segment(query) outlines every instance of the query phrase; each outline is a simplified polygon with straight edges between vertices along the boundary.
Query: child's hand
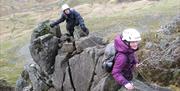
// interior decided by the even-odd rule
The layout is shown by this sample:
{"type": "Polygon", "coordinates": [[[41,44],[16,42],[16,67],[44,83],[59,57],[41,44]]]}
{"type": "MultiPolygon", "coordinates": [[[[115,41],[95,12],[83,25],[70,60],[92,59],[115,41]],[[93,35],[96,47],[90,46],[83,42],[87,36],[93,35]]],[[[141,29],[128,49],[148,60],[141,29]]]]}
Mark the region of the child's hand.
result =
{"type": "Polygon", "coordinates": [[[139,63],[134,66],[137,68],[141,65],[143,64],[141,63],[139,63]]]}
{"type": "Polygon", "coordinates": [[[134,88],[133,84],[129,83],[128,82],[125,86],[125,88],[129,90],[133,90],[134,88]]]}

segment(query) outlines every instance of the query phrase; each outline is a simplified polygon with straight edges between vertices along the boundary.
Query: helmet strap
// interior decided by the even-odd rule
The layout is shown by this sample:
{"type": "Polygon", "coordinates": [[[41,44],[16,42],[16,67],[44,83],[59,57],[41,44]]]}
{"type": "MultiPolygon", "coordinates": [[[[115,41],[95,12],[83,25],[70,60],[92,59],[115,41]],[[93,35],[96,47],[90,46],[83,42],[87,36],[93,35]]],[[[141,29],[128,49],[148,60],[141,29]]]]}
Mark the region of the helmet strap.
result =
{"type": "Polygon", "coordinates": [[[139,46],[137,49],[132,49],[130,46],[130,42],[126,41],[128,40],[123,40],[124,43],[130,48],[135,51],[139,50],[139,46]]]}
{"type": "Polygon", "coordinates": [[[123,40],[123,41],[130,49],[130,42],[126,41],[128,40],[123,40]]]}
{"type": "Polygon", "coordinates": [[[138,51],[139,49],[139,47],[135,50],[133,51],[138,51]]]}

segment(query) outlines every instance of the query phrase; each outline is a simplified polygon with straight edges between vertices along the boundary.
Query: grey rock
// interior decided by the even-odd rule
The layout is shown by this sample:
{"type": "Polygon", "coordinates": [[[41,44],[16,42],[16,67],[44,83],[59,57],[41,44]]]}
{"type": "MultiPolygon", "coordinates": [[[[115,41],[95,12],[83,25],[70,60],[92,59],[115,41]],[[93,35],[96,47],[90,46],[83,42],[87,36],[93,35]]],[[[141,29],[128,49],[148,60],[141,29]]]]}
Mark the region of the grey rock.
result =
{"type": "Polygon", "coordinates": [[[92,90],[97,84],[98,86],[99,81],[109,73],[105,73],[107,72],[103,69],[102,70],[102,66],[104,59],[104,48],[100,48],[102,49],[96,49],[100,51],[96,52],[97,53],[96,56],[97,54],[96,58],[98,58],[95,60],[98,60],[96,66],[95,70],[95,74],[93,80],[91,88],[92,90]],[[98,54],[98,52],[99,52],[99,53],[98,54]]]}
{"type": "Polygon", "coordinates": [[[77,42],[76,40],[75,43],[77,52],[81,52],[82,51],[86,48],[95,46],[104,45],[105,43],[102,38],[95,36],[87,36],[89,37],[84,37],[80,38],[77,42]]]}
{"type": "Polygon", "coordinates": [[[33,32],[31,36],[31,43],[35,40],[33,39],[39,38],[37,37],[42,36],[46,34],[50,34],[49,33],[59,38],[62,36],[61,31],[59,26],[57,26],[53,28],[50,27],[51,20],[50,22],[50,20],[46,20],[44,21],[39,23],[33,31],[33,32]]]}
{"type": "MultiPolygon", "coordinates": [[[[15,90],[18,91],[25,91],[23,89],[29,86],[30,85],[28,81],[29,79],[29,75],[27,71],[25,70],[23,71],[22,71],[21,75],[16,82],[16,86],[15,90]]],[[[31,89],[30,87],[29,90],[31,89]]]]}
{"type": "Polygon", "coordinates": [[[74,91],[74,89],[71,82],[69,70],[71,68],[67,67],[66,70],[65,79],[63,85],[63,91],[74,91]]]}
{"type": "Polygon", "coordinates": [[[63,42],[62,49],[61,47],[62,52],[66,52],[70,53],[74,51],[75,49],[75,47],[73,43],[71,43],[65,42],[64,44],[63,42]]]}
{"type": "Polygon", "coordinates": [[[60,39],[61,42],[74,42],[75,41],[72,36],[71,36],[67,34],[63,34],[60,39]]]}
{"type": "Polygon", "coordinates": [[[58,91],[54,88],[51,88],[47,91],[58,91]]]}
{"type": "Polygon", "coordinates": [[[58,91],[62,91],[63,84],[65,76],[66,68],[68,66],[68,62],[67,64],[68,60],[66,58],[68,54],[63,54],[65,55],[57,55],[56,58],[55,66],[55,70],[52,77],[53,82],[54,86],[57,90],[58,91]]]}
{"type": "Polygon", "coordinates": [[[26,65],[25,68],[26,72],[27,71],[29,75],[29,80],[32,82],[30,82],[32,85],[33,91],[47,91],[51,86],[51,84],[47,83],[48,77],[47,77],[43,74],[42,76],[42,73],[38,67],[38,65],[34,64],[29,64],[31,65],[26,65]]]}
{"type": "Polygon", "coordinates": [[[54,68],[55,58],[58,52],[58,41],[57,37],[55,37],[50,34],[48,34],[38,37],[39,41],[38,39],[38,42],[35,42],[31,43],[30,48],[29,46],[31,54],[31,55],[33,59],[40,67],[46,74],[52,74],[54,70],[54,68]]]}
{"type": "Polygon", "coordinates": [[[91,82],[91,80],[94,74],[95,64],[96,64],[95,55],[95,50],[93,47],[92,49],[88,49],[82,52],[81,54],[73,56],[69,61],[70,68],[71,70],[71,74],[73,78],[72,79],[76,90],[79,91],[88,91],[89,88],[90,90],[89,85],[91,82]]]}
{"type": "Polygon", "coordinates": [[[100,79],[99,83],[92,88],[91,87],[91,91],[118,91],[119,88],[120,90],[121,86],[117,84],[111,74],[107,74],[106,76],[100,79]]]}
{"type": "Polygon", "coordinates": [[[16,91],[23,91],[23,90],[27,85],[28,87],[28,82],[25,80],[21,78],[19,78],[16,82],[16,89],[15,87],[16,91]]]}
{"type": "MultiPolygon", "coordinates": [[[[29,85],[25,87],[24,86],[23,91],[33,91],[33,87],[30,85],[29,85]]],[[[18,91],[20,90],[15,90],[18,91]]]]}

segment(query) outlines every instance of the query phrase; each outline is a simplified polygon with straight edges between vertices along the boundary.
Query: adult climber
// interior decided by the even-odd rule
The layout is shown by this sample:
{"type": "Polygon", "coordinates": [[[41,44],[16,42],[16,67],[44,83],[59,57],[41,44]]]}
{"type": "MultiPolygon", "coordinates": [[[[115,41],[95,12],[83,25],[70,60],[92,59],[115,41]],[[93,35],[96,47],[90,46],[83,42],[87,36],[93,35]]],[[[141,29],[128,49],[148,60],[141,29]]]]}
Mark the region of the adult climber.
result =
{"type": "Polygon", "coordinates": [[[60,18],[54,22],[49,25],[52,27],[53,27],[59,24],[60,23],[64,22],[66,19],[66,28],[70,36],[74,37],[74,33],[73,35],[74,31],[74,27],[76,26],[80,26],[81,29],[86,36],[87,34],[88,36],[89,32],[86,26],[85,26],[83,18],[81,16],[75,9],[71,8],[66,4],[62,5],[62,11],[63,11],[60,18]]]}

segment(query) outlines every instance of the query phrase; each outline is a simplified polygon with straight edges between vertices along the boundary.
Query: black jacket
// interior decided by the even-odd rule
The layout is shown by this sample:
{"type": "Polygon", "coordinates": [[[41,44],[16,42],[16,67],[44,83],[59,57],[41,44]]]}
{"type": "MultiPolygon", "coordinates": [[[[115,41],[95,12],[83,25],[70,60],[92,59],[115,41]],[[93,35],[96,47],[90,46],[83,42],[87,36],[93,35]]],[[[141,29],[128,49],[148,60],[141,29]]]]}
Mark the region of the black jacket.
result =
{"type": "Polygon", "coordinates": [[[67,24],[69,24],[75,26],[80,25],[80,26],[84,24],[84,21],[80,14],[76,11],[74,9],[70,9],[70,14],[66,15],[64,12],[61,14],[61,18],[51,24],[51,26],[55,26],[62,22],[64,22],[66,19],[67,24]]]}

